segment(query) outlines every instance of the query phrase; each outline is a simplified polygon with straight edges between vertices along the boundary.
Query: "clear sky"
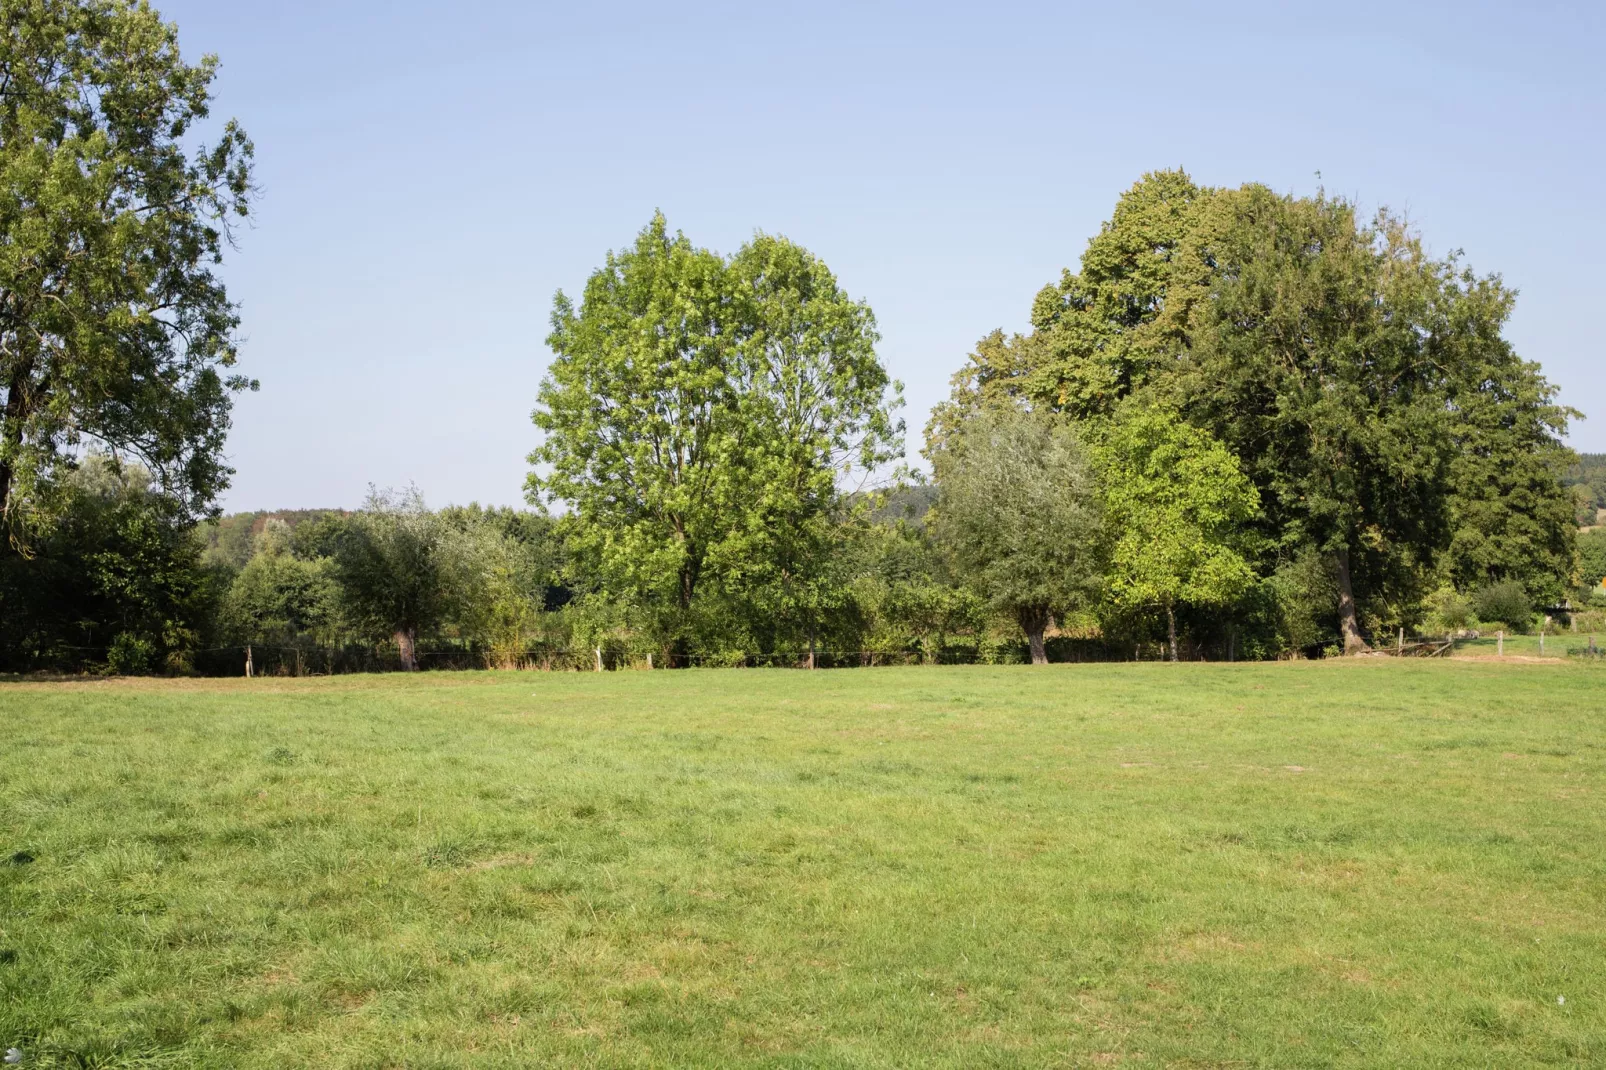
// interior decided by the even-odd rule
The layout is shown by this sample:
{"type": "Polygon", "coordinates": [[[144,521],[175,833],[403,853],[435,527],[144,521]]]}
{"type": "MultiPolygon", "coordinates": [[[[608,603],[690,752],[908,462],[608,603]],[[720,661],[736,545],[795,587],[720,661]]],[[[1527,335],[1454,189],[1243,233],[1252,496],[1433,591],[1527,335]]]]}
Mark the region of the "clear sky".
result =
{"type": "Polygon", "coordinates": [[[1522,292],[1510,336],[1591,419],[1574,426],[1575,447],[1606,451],[1599,256],[1606,243],[1606,67],[1598,51],[1606,20],[1603,4],[1025,4],[561,4],[480,2],[154,0],[178,25],[186,53],[220,55],[217,115],[238,117],[257,144],[262,199],[225,272],[244,317],[243,371],[262,380],[261,392],[240,398],[229,450],[237,475],[223,502],[229,510],[358,505],[368,485],[418,485],[431,503],[517,503],[535,433],[528,417],[549,353],[543,343],[554,290],[576,294],[608,249],[626,245],[657,207],[696,243],[730,253],[757,229],[783,234],[813,249],[879,315],[883,360],[906,387],[910,458],[917,458],[925,416],[978,338],[993,328],[1024,329],[1033,293],[1076,261],[1120,193],[1146,170],[1181,165],[1206,185],[1257,181],[1302,194],[1316,187],[1410,213],[1435,253],[1460,248],[1479,271],[1497,271],[1522,292]]]}

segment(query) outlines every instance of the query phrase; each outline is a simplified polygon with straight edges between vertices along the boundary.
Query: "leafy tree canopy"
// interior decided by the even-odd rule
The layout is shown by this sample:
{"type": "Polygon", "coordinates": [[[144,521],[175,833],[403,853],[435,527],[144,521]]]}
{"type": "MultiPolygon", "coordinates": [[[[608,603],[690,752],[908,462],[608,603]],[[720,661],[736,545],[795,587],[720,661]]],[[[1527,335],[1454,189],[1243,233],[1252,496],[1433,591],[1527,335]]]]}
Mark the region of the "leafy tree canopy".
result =
{"type": "Polygon", "coordinates": [[[1128,407],[1100,444],[1099,455],[1104,507],[1110,542],[1109,595],[1118,606],[1160,608],[1166,616],[1171,660],[1178,660],[1175,606],[1222,607],[1240,598],[1257,579],[1246,555],[1260,498],[1234,456],[1208,434],[1183,422],[1175,413],[1156,408],[1128,407]]]}
{"type": "Polygon", "coordinates": [[[545,440],[531,456],[530,497],[570,504],[575,553],[592,562],[603,586],[644,611],[664,640],[684,643],[705,588],[740,588],[769,597],[776,610],[807,625],[822,605],[816,566],[829,547],[828,517],[840,502],[839,486],[851,473],[874,469],[897,455],[902,427],[890,416],[899,394],[875,356],[876,324],[868,307],[845,294],[822,262],[786,239],[760,234],[728,260],[693,245],[657,215],[628,250],[612,254],[588,281],[578,310],[561,292],[555,301],[549,345],[556,354],[533,417],[545,440]]]}
{"type": "Polygon", "coordinates": [[[230,475],[220,453],[229,421],[230,393],[254,384],[227,371],[235,362],[237,316],[215,271],[229,233],[229,219],[245,215],[251,197],[251,144],[236,124],[226,123],[211,144],[186,144],[209,113],[215,56],[189,65],[181,56],[175,27],[136,0],[0,0],[0,422],[0,504],[12,540],[23,540],[25,514],[51,512],[49,475],[83,445],[136,456],[188,516],[203,513],[230,475]]]}
{"type": "Polygon", "coordinates": [[[1027,636],[1034,663],[1045,663],[1044,632],[1052,615],[1077,610],[1093,596],[1100,583],[1100,509],[1092,462],[1087,449],[1068,426],[1011,406],[992,405],[975,412],[930,454],[941,493],[932,520],[938,540],[951,551],[958,576],[991,606],[1015,616],[1027,636]]]}

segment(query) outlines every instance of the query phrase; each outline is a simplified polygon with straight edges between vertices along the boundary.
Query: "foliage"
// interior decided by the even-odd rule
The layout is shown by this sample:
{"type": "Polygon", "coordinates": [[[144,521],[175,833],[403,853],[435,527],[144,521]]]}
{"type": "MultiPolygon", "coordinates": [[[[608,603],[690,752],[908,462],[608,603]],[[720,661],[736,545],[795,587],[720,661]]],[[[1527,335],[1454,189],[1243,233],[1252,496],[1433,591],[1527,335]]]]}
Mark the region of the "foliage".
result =
{"type": "Polygon", "coordinates": [[[1252,587],[1257,577],[1243,553],[1259,504],[1258,494],[1233,456],[1208,434],[1183,422],[1176,414],[1159,408],[1127,408],[1114,422],[1098,449],[1104,513],[1110,541],[1108,593],[1117,606],[1132,608],[1159,606],[1167,617],[1170,657],[1177,661],[1176,606],[1223,607],[1234,603],[1252,587]]]}
{"type": "Polygon", "coordinates": [[[1553,597],[1571,571],[1571,505],[1557,481],[1570,456],[1561,443],[1571,413],[1556,403],[1555,389],[1501,337],[1515,300],[1497,276],[1477,276],[1453,257],[1433,260],[1403,221],[1384,212],[1367,224],[1344,199],[1282,197],[1261,186],[1210,190],[1179,172],[1156,172],[1129,189],[1083,256],[1081,268],[1037,295],[1030,335],[986,337],[958,376],[951,401],[937,409],[927,434],[937,445],[974,410],[1004,398],[1066,415],[1095,437],[1129,397],[1172,406],[1227,447],[1260,492],[1264,549],[1254,564],[1263,579],[1314,551],[1333,573],[1331,613],[1347,650],[1363,647],[1364,632],[1414,624],[1425,592],[1446,576],[1465,590],[1503,579],[1519,579],[1535,597],[1553,597]]]}
{"type": "Polygon", "coordinates": [[[420,633],[436,627],[449,615],[463,592],[457,581],[466,572],[460,551],[438,514],[429,511],[415,488],[399,494],[372,490],[363,510],[346,519],[335,538],[333,560],[348,621],[374,639],[395,637],[404,668],[417,669],[414,646],[420,633]]]}
{"type": "Polygon", "coordinates": [[[896,455],[901,428],[889,415],[897,393],[874,355],[875,331],[869,308],[845,295],[821,261],[784,239],[760,235],[727,261],[669,232],[661,214],[641,232],[632,248],[612,254],[588,282],[579,310],[561,292],[555,301],[549,345],[555,354],[533,419],[544,435],[528,485],[532,500],[564,501],[572,508],[572,550],[593,570],[600,588],[636,607],[650,631],[684,651],[698,629],[730,630],[720,602],[732,590],[808,633],[835,594],[819,586],[839,500],[838,481],[852,470],[872,470],[896,455]]]}
{"type": "Polygon", "coordinates": [[[1606,454],[1577,454],[1574,460],[1564,472],[1562,478],[1565,485],[1580,490],[1579,499],[1592,510],[1587,516],[1587,525],[1595,524],[1595,509],[1606,509],[1606,454]]]}
{"type": "Polygon", "coordinates": [[[340,602],[341,592],[335,581],[330,559],[305,560],[290,553],[289,525],[271,520],[255,540],[258,549],[231,584],[220,609],[220,629],[224,638],[234,643],[292,645],[305,640],[329,643],[337,633],[341,622],[340,602]]]}
{"type": "Polygon", "coordinates": [[[1044,633],[1051,616],[1080,609],[1093,597],[1100,583],[1100,520],[1098,494],[1089,453],[1070,429],[1016,408],[1000,406],[983,409],[970,416],[931,456],[941,495],[933,517],[937,537],[953,556],[958,577],[989,605],[1016,617],[1031,647],[1034,664],[1045,662],[1044,633]]]}
{"type": "Polygon", "coordinates": [[[1479,589],[1472,597],[1472,604],[1480,621],[1487,623],[1505,623],[1520,631],[1526,630],[1534,615],[1533,605],[1523,585],[1516,581],[1503,581],[1479,589]]]}
{"type": "MultiPolygon", "coordinates": [[[[302,553],[294,534],[305,525],[314,525],[328,517],[344,515],[344,511],[325,509],[300,509],[235,513],[208,519],[200,524],[198,530],[204,541],[203,561],[209,565],[237,571],[245,567],[255,552],[257,535],[268,525],[277,522],[283,524],[291,534],[292,550],[302,553]]],[[[302,556],[323,556],[315,553],[302,556]]]]}
{"type": "Polygon", "coordinates": [[[1577,540],[1578,550],[1578,580],[1584,588],[1598,588],[1606,578],[1606,529],[1596,529],[1579,535],[1577,540]]]}
{"type": "Polygon", "coordinates": [[[123,0],[4,0],[0,7],[0,217],[0,502],[12,540],[27,544],[26,524],[44,525],[68,504],[50,500],[53,473],[85,444],[139,458],[183,518],[202,514],[230,475],[220,452],[229,421],[230,393],[253,384],[226,371],[235,363],[237,315],[214,268],[229,237],[230,218],[245,216],[251,194],[251,144],[233,121],[224,125],[215,142],[187,150],[184,142],[209,112],[216,57],[185,63],[173,27],[148,6],[123,0]]]}
{"type": "Polygon", "coordinates": [[[149,474],[137,466],[122,464],[102,455],[90,455],[75,469],[57,472],[45,489],[57,504],[57,519],[36,537],[29,556],[0,553],[0,664],[9,669],[72,668],[112,660],[118,671],[181,669],[198,643],[216,597],[215,585],[201,566],[199,546],[182,503],[153,487],[149,474]]]}

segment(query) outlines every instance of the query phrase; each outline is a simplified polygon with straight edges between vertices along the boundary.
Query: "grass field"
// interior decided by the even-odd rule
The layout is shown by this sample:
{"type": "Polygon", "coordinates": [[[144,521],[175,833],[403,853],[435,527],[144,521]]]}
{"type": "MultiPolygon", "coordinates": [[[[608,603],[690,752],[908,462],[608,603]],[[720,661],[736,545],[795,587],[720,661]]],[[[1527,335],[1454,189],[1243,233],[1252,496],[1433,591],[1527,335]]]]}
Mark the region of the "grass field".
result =
{"type": "Polygon", "coordinates": [[[766,1066],[771,1067],[1490,1067],[1606,1065],[1606,669],[1592,664],[1382,661],[1262,665],[1141,665],[579,674],[441,674],[276,681],[124,681],[0,685],[0,1047],[20,1047],[25,1066],[284,1067],[766,1066]]]}

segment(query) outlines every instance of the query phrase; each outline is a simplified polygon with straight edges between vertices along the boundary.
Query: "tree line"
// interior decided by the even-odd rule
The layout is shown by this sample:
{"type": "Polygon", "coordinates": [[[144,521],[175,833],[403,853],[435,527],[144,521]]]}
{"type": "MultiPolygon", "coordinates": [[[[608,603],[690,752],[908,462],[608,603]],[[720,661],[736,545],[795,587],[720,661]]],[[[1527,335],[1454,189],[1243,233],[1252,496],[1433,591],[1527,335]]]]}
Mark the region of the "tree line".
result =
{"type": "Polygon", "coordinates": [[[0,392],[0,667],[209,672],[248,648],[292,652],[297,672],[358,649],[411,669],[449,651],[489,665],[843,664],[1145,656],[1247,658],[1358,652],[1397,632],[1530,625],[1542,611],[1591,606],[1606,566],[1600,461],[1564,447],[1571,410],[1503,335],[1516,295],[1497,277],[1430,253],[1406,221],[1385,211],[1366,218],[1345,198],[1199,186],[1184,171],[1151,172],[1124,193],[1073,269],[1024,300],[1031,329],[981,338],[924,430],[925,476],[905,469],[901,390],[879,360],[876,318],[809,249],[762,231],[728,257],[696,245],[657,214],[629,246],[609,254],[576,297],[555,297],[525,509],[428,508],[415,492],[375,492],[361,510],[218,517],[232,394],[257,385],[235,372],[238,316],[215,269],[254,197],[251,142],[232,121],[199,143],[217,60],[183,61],[174,28],[148,7],[119,0],[0,4],[7,31],[0,46],[0,392]]]}

